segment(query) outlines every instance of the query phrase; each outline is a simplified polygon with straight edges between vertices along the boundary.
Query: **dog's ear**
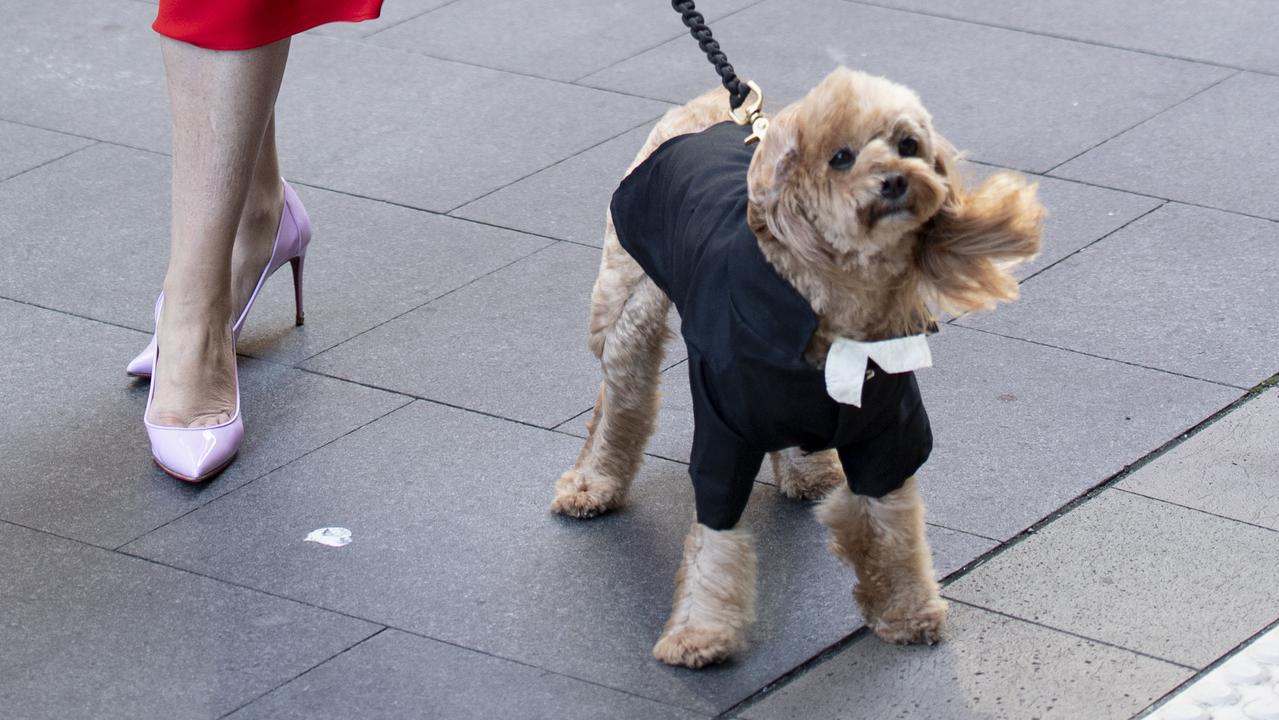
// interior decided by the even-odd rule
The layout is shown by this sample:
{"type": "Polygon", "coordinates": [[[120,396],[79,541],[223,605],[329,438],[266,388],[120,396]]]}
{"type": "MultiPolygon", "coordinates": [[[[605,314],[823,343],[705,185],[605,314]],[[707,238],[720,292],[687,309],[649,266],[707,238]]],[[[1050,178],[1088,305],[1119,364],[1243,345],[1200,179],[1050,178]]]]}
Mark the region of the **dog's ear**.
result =
{"type": "Polygon", "coordinates": [[[794,107],[787,107],[770,120],[769,127],[756,149],[748,174],[748,182],[750,201],[762,208],[774,208],[782,199],[783,191],[798,166],[800,145],[799,124],[794,119],[794,107]]]}
{"type": "Polygon", "coordinates": [[[796,118],[794,105],[783,110],[770,121],[770,126],[756,151],[748,172],[748,221],[757,235],[768,234],[784,244],[794,253],[811,263],[829,262],[829,248],[802,208],[806,193],[803,186],[809,181],[801,166],[801,147],[800,124],[796,118]]]}
{"type": "Polygon", "coordinates": [[[1037,255],[1040,248],[1044,209],[1037,199],[1037,186],[1027,182],[1023,176],[1010,172],[999,172],[987,178],[972,191],[965,190],[953,147],[938,135],[935,168],[948,184],[947,195],[937,213],[921,228],[917,253],[917,264],[929,298],[941,310],[958,313],[990,308],[997,302],[1014,300],[1019,292],[1017,282],[1009,272],[1012,267],[1037,255]]]}

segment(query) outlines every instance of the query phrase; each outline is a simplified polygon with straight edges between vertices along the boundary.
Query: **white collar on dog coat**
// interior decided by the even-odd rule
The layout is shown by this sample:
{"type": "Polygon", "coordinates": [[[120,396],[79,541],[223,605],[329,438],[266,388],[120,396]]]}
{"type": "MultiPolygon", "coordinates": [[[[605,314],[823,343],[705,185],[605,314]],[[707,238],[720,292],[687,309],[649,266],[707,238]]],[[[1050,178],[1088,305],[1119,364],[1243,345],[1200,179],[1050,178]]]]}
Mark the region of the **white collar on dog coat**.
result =
{"type": "Polygon", "coordinates": [[[869,360],[873,360],[885,373],[898,374],[932,366],[932,358],[926,335],[921,334],[880,341],[866,342],[856,341],[841,337],[836,338],[829,349],[825,366],[825,378],[827,393],[837,402],[860,407],[863,385],[868,378],[867,365],[869,360]]]}

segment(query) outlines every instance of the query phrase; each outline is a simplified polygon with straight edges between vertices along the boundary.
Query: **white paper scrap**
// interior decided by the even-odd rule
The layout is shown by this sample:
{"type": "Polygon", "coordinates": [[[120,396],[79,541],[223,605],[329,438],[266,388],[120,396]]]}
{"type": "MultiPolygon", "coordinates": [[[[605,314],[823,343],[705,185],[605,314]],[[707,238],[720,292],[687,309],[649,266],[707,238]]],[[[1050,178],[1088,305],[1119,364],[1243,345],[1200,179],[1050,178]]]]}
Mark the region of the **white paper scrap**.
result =
{"type": "Polygon", "coordinates": [[[349,544],[352,540],[352,534],[349,529],[341,527],[325,527],[314,530],[305,537],[305,542],[313,542],[332,547],[341,547],[349,544]]]}

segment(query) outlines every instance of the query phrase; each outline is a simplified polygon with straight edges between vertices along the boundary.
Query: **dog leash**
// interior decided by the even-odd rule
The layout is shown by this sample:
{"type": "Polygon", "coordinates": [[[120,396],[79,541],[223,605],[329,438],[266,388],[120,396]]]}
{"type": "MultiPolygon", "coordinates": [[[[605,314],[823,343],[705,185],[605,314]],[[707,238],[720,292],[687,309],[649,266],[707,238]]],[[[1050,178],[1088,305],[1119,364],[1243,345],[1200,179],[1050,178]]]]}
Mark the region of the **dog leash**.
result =
{"type": "Polygon", "coordinates": [[[671,0],[672,8],[680,13],[684,24],[714,67],[724,87],[729,92],[730,116],[740,126],[751,126],[753,132],[744,140],[747,145],[761,140],[768,128],[768,119],[762,115],[763,93],[757,84],[752,81],[743,82],[738,76],[707,25],[704,16],[695,9],[694,0],[671,0]]]}

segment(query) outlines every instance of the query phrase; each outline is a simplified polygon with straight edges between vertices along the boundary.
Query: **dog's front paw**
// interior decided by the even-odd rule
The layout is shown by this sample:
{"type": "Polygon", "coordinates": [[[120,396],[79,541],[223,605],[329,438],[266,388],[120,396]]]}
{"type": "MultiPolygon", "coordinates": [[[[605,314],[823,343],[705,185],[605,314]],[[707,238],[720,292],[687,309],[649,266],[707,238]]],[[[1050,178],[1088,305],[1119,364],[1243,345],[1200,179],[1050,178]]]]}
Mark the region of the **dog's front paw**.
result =
{"type": "Polygon", "coordinates": [[[551,510],[556,513],[577,518],[589,518],[601,515],[619,507],[624,499],[625,492],[620,482],[612,479],[598,476],[590,477],[579,469],[574,468],[563,474],[556,484],[556,496],[551,505],[551,510]]]}
{"type": "Polygon", "coordinates": [[[726,627],[716,627],[704,628],[686,626],[666,633],[658,640],[653,649],[653,656],[663,663],[695,669],[725,661],[738,652],[744,645],[743,633],[726,627]]]}
{"type": "Polygon", "coordinates": [[[932,597],[916,608],[899,610],[892,608],[873,617],[868,617],[867,622],[873,632],[882,640],[897,644],[923,644],[934,645],[942,639],[949,604],[939,597],[932,597]]]}

